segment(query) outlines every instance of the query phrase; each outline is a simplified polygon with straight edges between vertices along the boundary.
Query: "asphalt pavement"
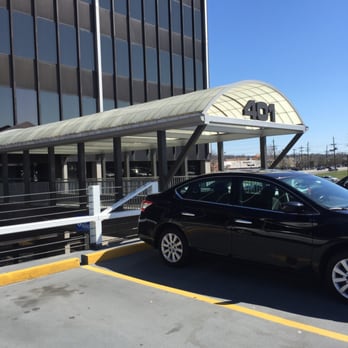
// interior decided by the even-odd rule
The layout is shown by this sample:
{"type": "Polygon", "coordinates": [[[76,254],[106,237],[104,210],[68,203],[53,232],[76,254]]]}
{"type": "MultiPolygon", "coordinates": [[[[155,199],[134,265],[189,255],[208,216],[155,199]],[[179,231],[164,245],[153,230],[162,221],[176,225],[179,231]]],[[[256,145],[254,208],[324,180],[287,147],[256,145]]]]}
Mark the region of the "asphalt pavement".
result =
{"type": "Polygon", "coordinates": [[[234,261],[228,258],[196,253],[191,264],[184,268],[171,268],[162,262],[157,252],[136,240],[110,248],[74,254],[0,268],[1,347],[108,347],[252,347],[348,347],[348,305],[333,298],[322,287],[319,281],[310,275],[293,273],[234,261]]]}

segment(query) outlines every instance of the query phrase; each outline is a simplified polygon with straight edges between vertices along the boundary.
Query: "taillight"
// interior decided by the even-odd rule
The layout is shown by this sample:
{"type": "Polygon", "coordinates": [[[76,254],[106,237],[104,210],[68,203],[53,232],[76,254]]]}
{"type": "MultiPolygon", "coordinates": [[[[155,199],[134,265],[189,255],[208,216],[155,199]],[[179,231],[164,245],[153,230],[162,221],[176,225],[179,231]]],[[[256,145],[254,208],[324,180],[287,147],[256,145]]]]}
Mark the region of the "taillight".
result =
{"type": "Polygon", "coordinates": [[[153,202],[149,200],[144,200],[141,202],[141,206],[140,208],[143,213],[147,208],[153,204],[153,202]]]}

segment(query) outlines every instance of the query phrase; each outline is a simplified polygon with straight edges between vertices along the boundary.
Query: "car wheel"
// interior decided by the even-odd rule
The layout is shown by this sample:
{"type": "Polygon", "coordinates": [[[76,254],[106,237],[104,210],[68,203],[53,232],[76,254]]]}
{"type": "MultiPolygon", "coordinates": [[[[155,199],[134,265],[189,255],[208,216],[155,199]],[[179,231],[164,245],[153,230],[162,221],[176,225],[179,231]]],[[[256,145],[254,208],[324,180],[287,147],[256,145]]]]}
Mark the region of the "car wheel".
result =
{"type": "Polygon", "coordinates": [[[330,259],[327,266],[326,273],[326,281],[329,288],[341,299],[348,301],[348,253],[344,252],[336,255],[330,259]]]}
{"type": "Polygon", "coordinates": [[[161,236],[160,239],[159,249],[162,257],[167,264],[174,266],[181,266],[187,263],[189,256],[189,249],[187,241],[183,233],[176,229],[171,228],[164,231],[161,236]]]}

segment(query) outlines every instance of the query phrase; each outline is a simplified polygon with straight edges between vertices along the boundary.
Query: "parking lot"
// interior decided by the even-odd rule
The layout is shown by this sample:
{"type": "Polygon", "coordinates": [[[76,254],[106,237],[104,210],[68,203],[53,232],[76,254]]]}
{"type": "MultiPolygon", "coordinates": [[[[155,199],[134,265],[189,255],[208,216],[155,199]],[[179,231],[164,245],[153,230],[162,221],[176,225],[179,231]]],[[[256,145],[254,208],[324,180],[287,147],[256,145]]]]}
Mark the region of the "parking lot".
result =
{"type": "Polygon", "coordinates": [[[309,274],[292,273],[234,261],[228,258],[196,253],[190,265],[184,268],[170,268],[161,261],[157,251],[146,249],[135,253],[77,267],[60,272],[12,284],[1,286],[0,291],[2,347],[60,347],[64,345],[72,347],[233,347],[348,347],[348,305],[334,299],[321,286],[320,282],[309,274]]]}

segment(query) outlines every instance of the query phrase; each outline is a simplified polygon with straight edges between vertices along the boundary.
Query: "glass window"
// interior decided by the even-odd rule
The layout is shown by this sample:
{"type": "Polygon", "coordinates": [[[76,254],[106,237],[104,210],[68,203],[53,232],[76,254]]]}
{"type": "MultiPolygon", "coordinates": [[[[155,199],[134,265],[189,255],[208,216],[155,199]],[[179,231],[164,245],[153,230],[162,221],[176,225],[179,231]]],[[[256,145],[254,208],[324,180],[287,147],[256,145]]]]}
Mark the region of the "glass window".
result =
{"type": "Polygon", "coordinates": [[[22,89],[18,88],[16,91],[16,97],[17,119],[17,123],[28,122],[32,123],[34,125],[38,125],[38,118],[37,99],[37,95],[36,91],[28,89],[22,89]]]}
{"type": "Polygon", "coordinates": [[[146,51],[146,67],[147,81],[153,82],[157,82],[158,78],[157,67],[158,66],[157,61],[157,56],[156,49],[147,46],[146,51]]]}
{"type": "Polygon", "coordinates": [[[132,78],[135,79],[140,80],[144,80],[144,61],[143,57],[144,55],[142,46],[137,44],[133,44],[131,45],[132,53],[132,78]]]}
{"type": "Polygon", "coordinates": [[[181,12],[180,3],[176,2],[178,1],[173,0],[172,3],[172,18],[171,16],[172,31],[177,33],[181,33],[181,12]]]}
{"type": "Polygon", "coordinates": [[[59,27],[60,35],[60,46],[61,62],[62,64],[71,66],[76,67],[77,65],[77,52],[76,35],[76,31],[74,27],[68,25],[62,24],[61,23],[59,27]]]}
{"type": "Polygon", "coordinates": [[[193,59],[191,58],[185,57],[185,89],[188,90],[193,90],[194,88],[194,76],[193,63],[193,59]]]}
{"type": "Polygon", "coordinates": [[[128,47],[128,43],[124,40],[116,39],[116,60],[117,76],[129,77],[129,60],[128,47]]]}
{"type": "Polygon", "coordinates": [[[9,23],[9,17],[8,12],[5,8],[0,8],[0,53],[10,54],[10,42],[9,23]]]}
{"type": "Polygon", "coordinates": [[[170,85],[170,57],[169,52],[161,50],[160,51],[160,83],[163,85],[170,85]]]}
{"type": "Polygon", "coordinates": [[[0,84],[0,106],[1,104],[0,111],[0,127],[7,125],[12,126],[14,122],[13,121],[13,107],[12,102],[13,100],[12,89],[8,87],[2,86],[0,84]]]}
{"type": "Polygon", "coordinates": [[[114,0],[114,3],[115,11],[122,14],[127,15],[127,0],[114,0]]]}
{"type": "Polygon", "coordinates": [[[80,116],[79,101],[79,97],[75,95],[71,95],[63,94],[62,97],[63,115],[63,119],[69,119],[80,116]]]}
{"type": "Polygon", "coordinates": [[[22,13],[14,12],[13,17],[13,33],[14,39],[13,37],[14,47],[14,54],[20,56],[30,58],[34,58],[35,54],[34,45],[34,36],[33,17],[22,13]]]}
{"type": "Polygon", "coordinates": [[[107,9],[110,9],[111,7],[111,5],[110,0],[99,0],[100,7],[107,9]]]}
{"type": "Polygon", "coordinates": [[[57,63],[57,54],[56,37],[56,33],[55,22],[51,21],[40,18],[39,17],[37,21],[38,37],[38,52],[39,60],[53,63],[57,63]]]}
{"type": "Polygon", "coordinates": [[[145,4],[144,13],[145,21],[148,23],[155,25],[156,23],[156,9],[155,0],[146,0],[144,6],[145,4]]]}
{"type": "Polygon", "coordinates": [[[140,0],[130,0],[130,17],[141,20],[142,16],[142,1],[140,0]]]}
{"type": "Polygon", "coordinates": [[[40,104],[41,120],[41,124],[47,124],[45,123],[55,122],[60,120],[59,103],[59,98],[58,93],[46,91],[40,91],[40,104]]]}
{"type": "Polygon", "coordinates": [[[196,89],[203,89],[203,66],[202,61],[198,60],[196,60],[196,89]]]}
{"type": "Polygon", "coordinates": [[[103,72],[112,74],[114,73],[113,56],[113,50],[111,37],[103,35],[101,37],[101,46],[102,66],[102,70],[103,72]]]}
{"type": "Polygon", "coordinates": [[[130,104],[130,102],[129,101],[119,100],[118,99],[117,105],[118,103],[118,108],[125,107],[129,106],[130,104]]]}
{"type": "Polygon", "coordinates": [[[83,96],[82,99],[82,114],[85,115],[90,115],[96,113],[96,99],[92,97],[83,96]]]}
{"type": "Polygon", "coordinates": [[[95,54],[94,49],[94,38],[93,33],[90,32],[85,30],[80,30],[80,39],[81,61],[81,67],[86,69],[93,70],[95,69],[95,63],[94,58],[95,54]]]}
{"type": "Polygon", "coordinates": [[[182,88],[183,86],[183,73],[182,60],[182,56],[174,54],[173,57],[173,83],[175,87],[182,88]]]}
{"type": "Polygon", "coordinates": [[[115,108],[115,101],[113,99],[109,99],[105,98],[103,100],[103,105],[104,111],[111,110],[115,108]]]}
{"type": "Polygon", "coordinates": [[[183,9],[183,21],[184,35],[190,37],[192,37],[192,14],[191,7],[185,6],[184,4],[183,9]]]}
{"type": "Polygon", "coordinates": [[[177,193],[184,199],[194,200],[205,201],[223,204],[231,203],[232,183],[232,179],[226,178],[210,178],[198,181],[194,181],[183,185],[177,189],[177,193]]]}
{"type": "Polygon", "coordinates": [[[168,0],[160,0],[162,1],[158,1],[159,11],[159,25],[160,27],[165,29],[169,29],[169,17],[168,4],[168,0]]]}
{"type": "Polygon", "coordinates": [[[202,40],[202,33],[201,16],[201,11],[196,9],[194,11],[194,18],[195,34],[195,38],[198,40],[202,40]]]}

